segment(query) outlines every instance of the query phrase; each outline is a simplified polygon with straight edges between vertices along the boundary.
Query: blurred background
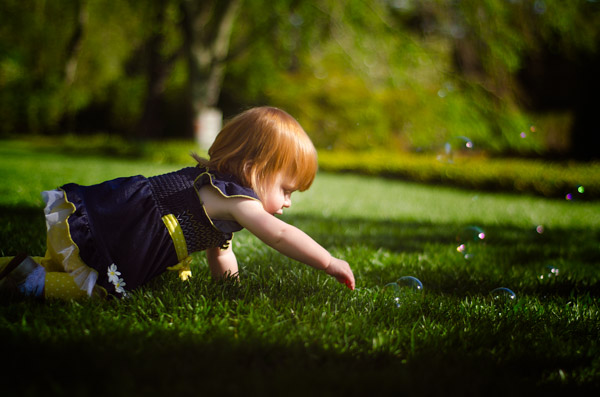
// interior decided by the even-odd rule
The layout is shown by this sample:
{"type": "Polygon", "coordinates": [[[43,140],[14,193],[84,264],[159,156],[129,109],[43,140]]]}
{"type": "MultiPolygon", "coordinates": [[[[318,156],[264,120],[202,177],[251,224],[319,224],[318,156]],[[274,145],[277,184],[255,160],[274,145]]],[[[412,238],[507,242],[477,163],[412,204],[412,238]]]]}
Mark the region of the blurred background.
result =
{"type": "Polygon", "coordinates": [[[70,133],[79,136],[102,133],[130,140],[195,139],[210,142],[210,133],[225,119],[255,105],[279,106],[295,116],[322,150],[431,152],[457,137],[477,143],[477,148],[488,155],[588,160],[598,159],[600,135],[597,118],[600,88],[600,0],[317,0],[3,0],[0,5],[0,137],[23,135],[50,136],[70,133]]]}

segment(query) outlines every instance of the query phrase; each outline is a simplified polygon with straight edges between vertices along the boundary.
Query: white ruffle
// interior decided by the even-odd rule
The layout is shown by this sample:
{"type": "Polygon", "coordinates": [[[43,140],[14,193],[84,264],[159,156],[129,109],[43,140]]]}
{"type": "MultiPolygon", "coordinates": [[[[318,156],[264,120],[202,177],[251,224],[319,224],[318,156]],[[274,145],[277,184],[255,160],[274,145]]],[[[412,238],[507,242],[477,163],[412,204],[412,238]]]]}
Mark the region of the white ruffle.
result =
{"type": "MultiPolygon", "coordinates": [[[[63,241],[60,247],[52,247],[62,258],[61,264],[64,268],[64,271],[68,273],[73,277],[76,284],[83,290],[87,292],[88,296],[92,296],[92,292],[97,281],[98,275],[96,270],[84,264],[79,257],[79,248],[71,241],[63,241]]],[[[42,191],[42,198],[46,204],[44,210],[46,220],[47,232],[60,223],[66,223],[69,217],[74,211],[71,205],[66,205],[67,201],[63,190],[59,190],[42,191]]]]}
{"type": "Polygon", "coordinates": [[[61,210],[56,209],[60,204],[64,204],[66,201],[64,197],[64,192],[61,190],[52,190],[48,191],[42,191],[42,198],[46,204],[44,211],[46,219],[47,230],[49,230],[51,226],[60,222],[66,221],[71,214],[72,214],[72,210],[65,209],[61,210]]]}

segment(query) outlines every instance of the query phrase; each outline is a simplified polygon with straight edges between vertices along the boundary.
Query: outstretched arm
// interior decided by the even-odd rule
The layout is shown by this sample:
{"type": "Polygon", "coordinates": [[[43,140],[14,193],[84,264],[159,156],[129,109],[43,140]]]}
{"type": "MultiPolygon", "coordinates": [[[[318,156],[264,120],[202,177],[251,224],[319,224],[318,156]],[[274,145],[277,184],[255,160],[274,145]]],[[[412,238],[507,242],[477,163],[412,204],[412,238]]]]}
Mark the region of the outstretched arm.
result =
{"type": "MultiPolygon", "coordinates": [[[[341,283],[345,284],[352,290],[355,286],[355,280],[351,269],[347,262],[333,257],[321,246],[301,230],[282,221],[265,211],[261,203],[254,200],[242,198],[225,198],[213,188],[209,186],[205,186],[200,189],[199,193],[208,215],[213,219],[234,220],[247,229],[268,245],[287,256],[317,269],[322,270],[334,277],[341,283]]],[[[216,254],[230,255],[226,252],[212,252],[208,252],[211,270],[216,277],[229,269],[234,269],[237,273],[237,262],[235,261],[235,267],[228,267],[231,259],[223,258],[216,254]]],[[[231,255],[235,258],[232,250],[231,255]]]]}
{"type": "Polygon", "coordinates": [[[352,272],[347,262],[333,257],[320,245],[304,232],[297,228],[282,221],[264,210],[259,202],[244,199],[231,200],[230,212],[237,222],[267,244],[287,256],[317,269],[322,270],[334,277],[340,282],[345,284],[352,290],[355,286],[355,280],[352,272]]]}

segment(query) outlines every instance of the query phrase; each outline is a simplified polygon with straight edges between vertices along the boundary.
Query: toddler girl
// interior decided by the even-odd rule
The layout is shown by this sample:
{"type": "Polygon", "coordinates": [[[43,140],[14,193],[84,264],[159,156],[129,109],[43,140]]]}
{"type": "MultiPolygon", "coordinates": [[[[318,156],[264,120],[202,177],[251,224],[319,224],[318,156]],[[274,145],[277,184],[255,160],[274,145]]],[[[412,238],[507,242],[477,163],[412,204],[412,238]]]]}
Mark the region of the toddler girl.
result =
{"type": "Polygon", "coordinates": [[[26,295],[68,299],[109,294],[121,297],[167,270],[178,270],[181,280],[190,277],[190,253],[205,250],[212,277],[218,278],[228,275],[238,277],[238,264],[232,248],[232,233],[245,228],[267,244],[287,256],[317,269],[323,270],[351,289],[355,287],[354,276],[347,262],[334,257],[305,233],[275,217],[291,205],[291,195],[295,190],[304,191],[311,186],[317,170],[316,151],[310,139],[296,120],[284,111],[270,107],[259,107],[243,112],[224,126],[209,150],[209,160],[194,155],[199,165],[167,174],[146,178],[142,176],[119,178],[91,186],[67,184],[56,190],[43,192],[47,230],[47,252],[44,258],[19,255],[13,258],[0,258],[0,288],[17,290],[26,295]]]}

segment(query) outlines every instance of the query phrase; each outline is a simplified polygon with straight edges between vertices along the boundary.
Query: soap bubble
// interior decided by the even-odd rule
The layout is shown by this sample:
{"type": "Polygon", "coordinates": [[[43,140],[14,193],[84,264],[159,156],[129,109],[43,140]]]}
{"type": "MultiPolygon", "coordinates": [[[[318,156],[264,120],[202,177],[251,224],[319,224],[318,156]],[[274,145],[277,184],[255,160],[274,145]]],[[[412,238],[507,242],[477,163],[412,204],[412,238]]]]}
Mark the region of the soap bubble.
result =
{"type": "Polygon", "coordinates": [[[544,1],[540,0],[536,0],[534,3],[534,12],[537,14],[543,14],[546,12],[547,8],[547,7],[544,1]]]}
{"type": "Polygon", "coordinates": [[[537,228],[535,229],[538,234],[543,234],[545,230],[543,225],[539,225],[535,227],[537,228]]]}
{"type": "Polygon", "coordinates": [[[558,276],[560,272],[559,268],[555,267],[551,265],[548,265],[544,268],[548,271],[547,272],[548,277],[554,277],[558,276]]]}
{"type": "Polygon", "coordinates": [[[536,132],[536,126],[534,125],[530,125],[530,128],[529,126],[528,131],[526,130],[521,131],[519,135],[521,139],[525,139],[529,136],[529,132],[533,133],[536,132]]]}
{"type": "Polygon", "coordinates": [[[477,226],[467,226],[461,230],[457,236],[457,239],[461,242],[466,242],[470,241],[477,242],[484,240],[486,236],[484,230],[477,226]]]}
{"type": "Polygon", "coordinates": [[[473,244],[483,241],[486,237],[484,230],[477,226],[469,226],[462,229],[458,234],[456,238],[459,243],[456,249],[459,253],[463,254],[465,259],[470,259],[474,256],[470,251],[473,244]]]}
{"type": "Polygon", "coordinates": [[[457,136],[452,138],[447,142],[443,145],[443,150],[437,157],[438,161],[449,163],[453,163],[456,155],[464,154],[470,151],[474,148],[474,144],[470,138],[463,136],[457,136]]]}
{"type": "Polygon", "coordinates": [[[516,294],[511,290],[507,288],[503,287],[499,287],[492,290],[490,293],[495,301],[506,302],[510,302],[515,300],[516,298],[516,294]]]}
{"type": "Polygon", "coordinates": [[[383,290],[386,295],[390,295],[395,303],[396,307],[400,307],[400,300],[401,290],[399,286],[396,282],[392,282],[385,285],[383,290]]]}
{"type": "Polygon", "coordinates": [[[413,296],[418,294],[423,291],[423,286],[420,280],[414,277],[410,276],[405,276],[400,278],[395,282],[389,283],[384,286],[384,291],[392,296],[396,307],[400,307],[402,300],[408,296],[413,296]]]}
{"type": "Polygon", "coordinates": [[[574,188],[574,191],[570,192],[565,195],[565,199],[568,201],[577,200],[583,198],[585,192],[585,188],[583,185],[579,185],[574,188]]]}
{"type": "Polygon", "coordinates": [[[468,251],[468,248],[466,244],[460,244],[456,249],[459,253],[463,254],[465,259],[471,259],[473,256],[473,254],[468,251]]]}
{"type": "Polygon", "coordinates": [[[408,293],[423,292],[423,286],[420,280],[414,277],[410,276],[406,276],[399,278],[396,282],[404,294],[408,293]]]}
{"type": "Polygon", "coordinates": [[[557,267],[550,265],[546,265],[543,270],[539,276],[540,281],[541,280],[549,280],[555,278],[559,275],[560,271],[557,267]]]}

